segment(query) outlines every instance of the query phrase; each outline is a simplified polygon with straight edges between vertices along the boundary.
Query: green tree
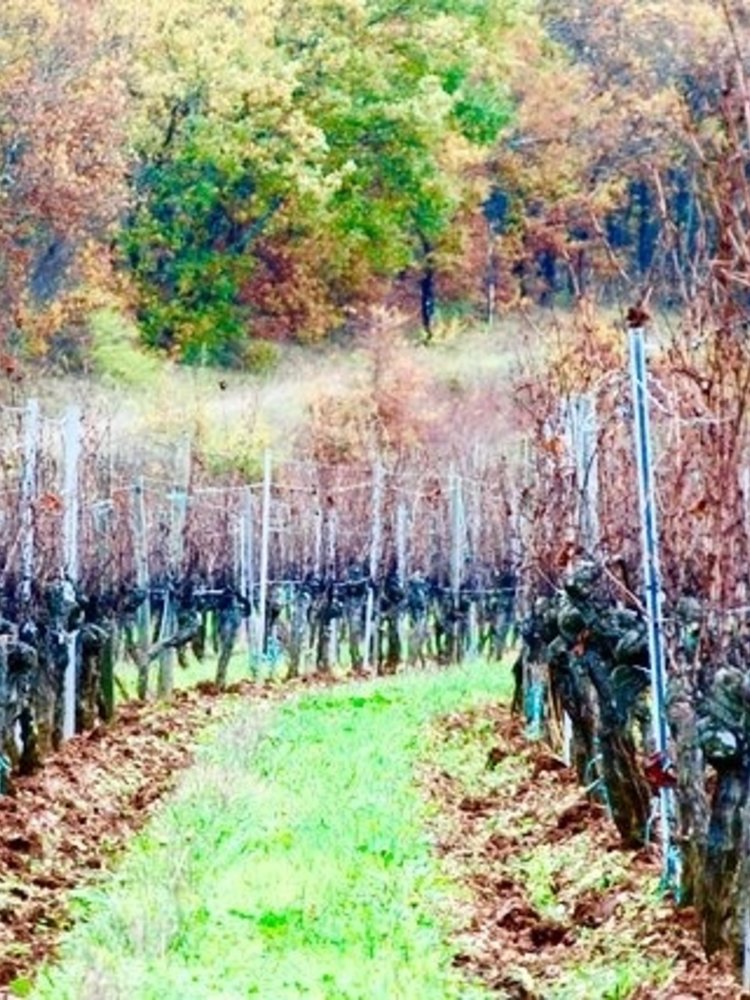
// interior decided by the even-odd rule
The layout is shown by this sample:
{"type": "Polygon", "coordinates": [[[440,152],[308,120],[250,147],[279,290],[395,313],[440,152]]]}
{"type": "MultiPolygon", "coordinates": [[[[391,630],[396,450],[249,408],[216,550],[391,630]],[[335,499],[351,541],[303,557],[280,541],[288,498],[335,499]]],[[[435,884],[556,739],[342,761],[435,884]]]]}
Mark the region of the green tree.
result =
{"type": "Polygon", "coordinates": [[[509,25],[508,5],[504,1],[398,4],[310,0],[300,3],[236,4],[223,16],[215,11],[205,26],[197,0],[184,0],[185,17],[156,19],[141,40],[136,72],[142,96],[135,127],[141,160],[137,175],[137,201],[124,238],[138,289],[140,312],[148,340],[190,361],[203,356],[222,363],[241,356],[244,341],[272,315],[281,331],[301,337],[321,335],[342,322],[349,308],[367,301],[374,288],[400,274],[413,272],[422,289],[422,315],[427,328],[431,322],[436,267],[455,242],[453,227],[467,203],[480,204],[482,157],[510,118],[511,107],[502,52],[509,25]],[[187,13],[201,26],[192,49],[187,13]],[[251,57],[243,44],[252,35],[251,57]]]}

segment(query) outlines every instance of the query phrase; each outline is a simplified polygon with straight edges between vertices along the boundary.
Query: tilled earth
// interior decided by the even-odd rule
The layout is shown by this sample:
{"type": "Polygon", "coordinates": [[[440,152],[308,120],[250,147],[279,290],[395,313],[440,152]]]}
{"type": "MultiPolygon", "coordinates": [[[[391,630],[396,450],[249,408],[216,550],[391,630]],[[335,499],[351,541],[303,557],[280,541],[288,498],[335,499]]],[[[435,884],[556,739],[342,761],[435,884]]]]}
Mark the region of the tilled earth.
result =
{"type": "Polygon", "coordinates": [[[448,717],[433,733],[431,763],[424,784],[435,807],[434,836],[448,871],[470,890],[461,919],[456,965],[508,1000],[625,1000],[737,1000],[749,996],[740,990],[725,956],[709,963],[702,955],[694,910],[680,909],[658,892],[660,860],[657,848],[626,852],[619,847],[615,830],[602,806],[584,797],[572,771],[540,744],[530,744],[502,706],[448,717]],[[475,745],[473,770],[466,765],[473,741],[475,745]],[[630,981],[625,970],[635,964],[639,970],[630,981]]]}
{"type": "Polygon", "coordinates": [[[47,760],[42,770],[33,776],[15,779],[10,795],[0,798],[0,998],[24,994],[36,970],[50,955],[70,922],[67,900],[70,891],[95,879],[100,871],[107,869],[129,838],[145,824],[155,804],[173,787],[181,771],[191,764],[201,730],[230,713],[239,696],[260,702],[287,698],[306,683],[300,680],[277,688],[242,682],[219,694],[211,683],[177,693],[169,704],[127,704],[119,709],[114,723],[73,738],[47,760]]]}

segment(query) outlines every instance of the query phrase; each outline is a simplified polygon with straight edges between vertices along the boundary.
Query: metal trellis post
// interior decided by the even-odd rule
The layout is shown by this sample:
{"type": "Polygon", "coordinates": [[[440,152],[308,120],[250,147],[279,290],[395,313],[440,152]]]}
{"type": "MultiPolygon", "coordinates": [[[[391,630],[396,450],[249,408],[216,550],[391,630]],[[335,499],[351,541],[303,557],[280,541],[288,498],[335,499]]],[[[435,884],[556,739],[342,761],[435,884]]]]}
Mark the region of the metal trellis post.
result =
{"type": "MultiPolygon", "coordinates": [[[[642,550],[647,620],[652,703],[652,723],[654,748],[657,753],[666,755],[668,750],[668,733],[666,713],[666,670],[662,623],[662,603],[656,502],[650,430],[644,331],[641,327],[630,330],[629,347],[634,416],[634,424],[641,521],[642,550]]],[[[664,878],[674,882],[675,875],[670,830],[670,818],[672,811],[671,792],[667,789],[660,789],[660,819],[664,878]]]]}

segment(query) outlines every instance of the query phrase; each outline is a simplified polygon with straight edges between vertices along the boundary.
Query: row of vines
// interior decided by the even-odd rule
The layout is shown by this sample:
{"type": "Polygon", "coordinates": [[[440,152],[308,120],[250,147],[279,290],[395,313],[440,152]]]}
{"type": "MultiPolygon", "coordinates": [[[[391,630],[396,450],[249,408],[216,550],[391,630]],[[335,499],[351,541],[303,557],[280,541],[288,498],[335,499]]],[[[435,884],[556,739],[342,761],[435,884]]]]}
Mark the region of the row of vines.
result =
{"type": "Polygon", "coordinates": [[[685,233],[662,194],[658,171],[643,170],[661,212],[661,252],[673,258],[681,289],[658,322],[650,322],[649,289],[633,288],[627,324],[649,329],[646,391],[651,420],[660,568],[658,580],[662,638],[667,662],[666,699],[660,714],[649,700],[655,670],[644,597],[643,543],[635,452],[633,393],[628,372],[628,337],[586,298],[578,301],[572,321],[548,339],[544,363],[529,371],[517,394],[530,438],[528,477],[522,500],[530,514],[523,559],[528,593],[517,699],[541,703],[547,694],[546,726],[556,740],[559,719],[570,729],[570,755],[587,790],[604,798],[625,845],[637,846],[663,833],[666,877],[681,904],[696,907],[707,954],[729,949],[750,985],[750,682],[747,675],[750,658],[750,297],[750,191],[747,178],[750,153],[750,96],[738,32],[744,23],[731,5],[724,5],[735,48],[721,64],[721,88],[713,95],[718,127],[709,133],[694,113],[681,122],[691,140],[686,162],[694,174],[696,240],[688,262],[678,260],[685,233]],[[666,730],[667,753],[658,753],[654,722],[666,730]]]}
{"type": "Polygon", "coordinates": [[[177,668],[214,651],[218,686],[228,684],[232,654],[243,651],[242,675],[290,677],[342,667],[361,672],[389,672],[406,663],[453,662],[470,653],[500,657],[512,626],[518,558],[518,507],[502,457],[475,453],[452,465],[398,462],[383,456],[366,463],[329,464],[311,459],[276,462],[268,451],[255,481],[242,481],[236,473],[217,478],[194,455],[188,438],[164,448],[152,441],[120,447],[111,427],[71,406],[61,417],[47,417],[34,400],[1,410],[4,443],[0,468],[0,718],[5,770],[33,771],[52,746],[114,714],[119,663],[131,665],[139,697],[170,696],[177,668]]]}
{"type": "Polygon", "coordinates": [[[747,976],[748,919],[750,915],[750,558],[750,437],[746,411],[750,381],[750,357],[743,323],[744,307],[727,301],[723,316],[712,310],[701,325],[693,317],[672,334],[657,324],[651,332],[647,393],[652,425],[659,536],[661,629],[667,664],[665,705],[654,702],[654,662],[644,598],[643,541],[635,457],[633,395],[628,372],[626,336],[604,331],[585,306],[578,312],[576,330],[544,377],[529,380],[520,390],[533,443],[529,451],[533,469],[522,498],[530,514],[524,553],[524,573],[529,599],[522,625],[523,651],[517,672],[517,708],[523,704],[535,728],[561,744],[563,727],[569,727],[568,749],[582,785],[605,802],[625,846],[637,848],[662,836],[666,878],[680,904],[696,908],[707,955],[729,948],[747,976]],[[666,730],[668,752],[658,752],[654,726],[666,730]]]}

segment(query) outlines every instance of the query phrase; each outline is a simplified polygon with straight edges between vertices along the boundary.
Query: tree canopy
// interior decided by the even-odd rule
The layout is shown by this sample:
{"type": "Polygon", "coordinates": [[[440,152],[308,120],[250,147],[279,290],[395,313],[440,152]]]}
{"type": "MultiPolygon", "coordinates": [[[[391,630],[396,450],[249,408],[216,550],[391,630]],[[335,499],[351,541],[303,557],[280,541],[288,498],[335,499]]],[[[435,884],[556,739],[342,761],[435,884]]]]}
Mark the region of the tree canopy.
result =
{"type": "Polygon", "coordinates": [[[658,271],[670,283],[695,244],[699,151],[721,133],[720,97],[727,87],[728,57],[745,45],[745,22],[706,0],[622,0],[530,3],[525,0],[240,0],[155,0],[146,7],[122,0],[7,0],[0,12],[0,332],[6,349],[45,352],[62,333],[85,341],[86,313],[103,299],[135,313],[145,343],[183,361],[242,365],[255,339],[318,340],[363,321],[374,303],[404,305],[431,331],[437,302],[457,298],[488,308],[489,292],[507,303],[561,293],[583,294],[590,281],[644,280],[658,271]]]}

